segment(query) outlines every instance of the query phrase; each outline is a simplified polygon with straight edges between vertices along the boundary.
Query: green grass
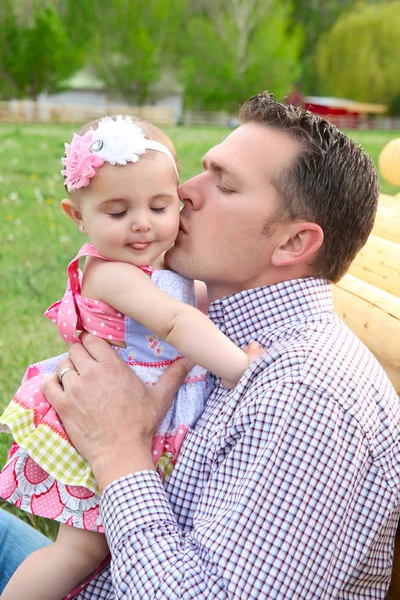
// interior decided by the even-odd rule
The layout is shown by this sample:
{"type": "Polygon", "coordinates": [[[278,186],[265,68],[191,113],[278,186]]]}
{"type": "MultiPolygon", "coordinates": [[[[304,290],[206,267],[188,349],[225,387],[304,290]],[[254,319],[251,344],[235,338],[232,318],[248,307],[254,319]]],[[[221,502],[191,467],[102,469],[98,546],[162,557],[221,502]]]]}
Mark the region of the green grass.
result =
{"type": "MultiPolygon", "coordinates": [[[[373,160],[375,165],[378,167],[378,158],[380,153],[383,148],[390,140],[400,137],[400,131],[396,132],[378,131],[347,131],[346,133],[357,141],[369,153],[373,160]]],[[[380,185],[382,193],[394,195],[400,192],[400,188],[389,183],[380,176],[380,185]]]]}
{"type": "MultiPolygon", "coordinates": [[[[63,153],[63,145],[79,127],[60,125],[29,125],[24,126],[2,125],[0,129],[0,287],[1,306],[0,327],[0,410],[9,402],[28,364],[62,352],[65,348],[56,329],[43,315],[44,310],[62,295],[65,289],[65,271],[67,263],[74,256],[82,241],[81,235],[60,209],[59,202],[65,195],[60,174],[60,158],[63,153]]],[[[220,128],[174,128],[167,131],[176,145],[181,165],[181,181],[185,180],[199,172],[202,155],[212,146],[217,144],[226,137],[228,130],[220,128]]],[[[348,132],[370,153],[376,164],[379,152],[389,140],[400,135],[393,132],[364,132],[348,132]]],[[[54,525],[14,510],[46,533],[54,534],[54,525]]],[[[9,436],[0,435],[0,464],[4,463],[10,442],[9,436]]],[[[400,190],[382,181],[382,192],[393,194],[400,190]]]]}

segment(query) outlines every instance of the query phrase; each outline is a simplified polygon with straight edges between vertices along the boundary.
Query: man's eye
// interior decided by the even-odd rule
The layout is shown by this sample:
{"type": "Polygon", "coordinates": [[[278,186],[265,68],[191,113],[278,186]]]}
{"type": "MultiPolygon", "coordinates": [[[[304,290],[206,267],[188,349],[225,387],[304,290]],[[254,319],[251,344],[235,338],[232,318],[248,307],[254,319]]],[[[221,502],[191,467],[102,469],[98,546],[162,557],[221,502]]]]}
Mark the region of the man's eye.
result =
{"type": "Polygon", "coordinates": [[[156,213],[162,213],[166,211],[166,207],[154,207],[150,209],[152,210],[152,211],[156,213]]]}
{"type": "Polygon", "coordinates": [[[235,191],[229,188],[226,188],[222,185],[217,185],[217,187],[221,192],[225,194],[229,194],[234,192],[235,191]]]}
{"type": "Polygon", "coordinates": [[[124,217],[127,213],[126,209],[125,211],[124,211],[117,213],[112,213],[108,215],[113,219],[120,219],[124,217]]]}

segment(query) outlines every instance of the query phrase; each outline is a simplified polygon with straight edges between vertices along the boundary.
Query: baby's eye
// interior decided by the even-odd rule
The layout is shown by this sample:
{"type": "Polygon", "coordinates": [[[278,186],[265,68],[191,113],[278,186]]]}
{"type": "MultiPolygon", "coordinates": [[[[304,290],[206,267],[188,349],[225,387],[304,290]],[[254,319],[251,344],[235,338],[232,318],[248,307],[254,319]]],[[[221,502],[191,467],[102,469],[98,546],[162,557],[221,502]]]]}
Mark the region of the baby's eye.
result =
{"type": "Polygon", "coordinates": [[[126,209],[125,211],[124,211],[117,213],[112,213],[108,215],[113,219],[120,219],[124,217],[127,213],[126,209]]]}
{"type": "Polygon", "coordinates": [[[165,212],[166,208],[167,207],[152,207],[151,209],[152,211],[157,213],[161,213],[165,212]]]}

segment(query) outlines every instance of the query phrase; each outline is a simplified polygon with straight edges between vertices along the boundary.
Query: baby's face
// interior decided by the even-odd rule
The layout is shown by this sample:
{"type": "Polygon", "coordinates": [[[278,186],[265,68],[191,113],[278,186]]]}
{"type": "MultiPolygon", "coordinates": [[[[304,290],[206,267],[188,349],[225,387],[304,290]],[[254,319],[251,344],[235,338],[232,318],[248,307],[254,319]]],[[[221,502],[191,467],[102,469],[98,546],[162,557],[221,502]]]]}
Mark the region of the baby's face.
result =
{"type": "Polygon", "coordinates": [[[79,191],[78,200],[84,226],[90,241],[102,255],[111,259],[141,266],[152,265],[173,243],[178,233],[180,206],[177,188],[178,184],[175,172],[170,158],[157,151],[148,151],[135,163],[129,163],[124,166],[113,166],[106,164],[99,169],[88,187],[79,191]]]}

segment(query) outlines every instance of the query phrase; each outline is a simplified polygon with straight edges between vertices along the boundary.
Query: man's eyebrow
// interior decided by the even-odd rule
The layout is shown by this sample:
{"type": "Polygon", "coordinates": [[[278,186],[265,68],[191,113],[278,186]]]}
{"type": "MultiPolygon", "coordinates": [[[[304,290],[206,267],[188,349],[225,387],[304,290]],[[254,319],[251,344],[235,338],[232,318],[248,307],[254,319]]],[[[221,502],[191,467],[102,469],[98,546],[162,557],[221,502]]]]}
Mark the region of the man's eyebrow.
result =
{"type": "Polygon", "coordinates": [[[208,161],[206,157],[207,156],[203,157],[202,163],[203,169],[208,169],[218,174],[225,174],[236,179],[239,179],[239,175],[234,171],[226,168],[222,165],[213,160],[208,161]]]}

